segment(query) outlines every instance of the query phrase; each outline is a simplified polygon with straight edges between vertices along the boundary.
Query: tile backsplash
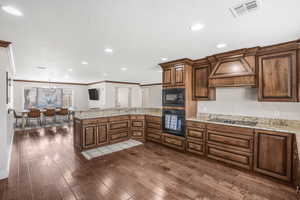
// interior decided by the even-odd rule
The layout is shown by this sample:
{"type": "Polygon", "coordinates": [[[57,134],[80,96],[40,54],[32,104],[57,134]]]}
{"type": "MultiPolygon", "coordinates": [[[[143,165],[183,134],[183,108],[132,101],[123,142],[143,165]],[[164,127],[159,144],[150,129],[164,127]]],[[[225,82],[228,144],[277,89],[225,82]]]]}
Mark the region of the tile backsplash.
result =
{"type": "Polygon", "coordinates": [[[237,88],[216,88],[216,101],[198,101],[198,113],[212,113],[230,115],[242,115],[260,117],[274,118],[278,118],[296,120],[300,120],[300,103],[296,102],[259,102],[257,96],[257,88],[237,88]]]}

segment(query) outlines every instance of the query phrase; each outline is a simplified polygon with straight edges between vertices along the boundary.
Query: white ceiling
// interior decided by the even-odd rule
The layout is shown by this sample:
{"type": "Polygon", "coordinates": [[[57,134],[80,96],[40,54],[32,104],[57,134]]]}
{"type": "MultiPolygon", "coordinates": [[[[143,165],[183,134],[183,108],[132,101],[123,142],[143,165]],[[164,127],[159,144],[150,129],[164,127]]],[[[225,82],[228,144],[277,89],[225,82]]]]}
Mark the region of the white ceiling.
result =
{"type": "Polygon", "coordinates": [[[0,10],[0,39],[13,42],[15,54],[17,74],[17,79],[44,80],[74,82],[90,82],[102,80],[128,81],[148,83],[161,81],[161,73],[154,68],[160,62],[162,57],[166,57],[170,60],[186,57],[194,59],[229,50],[260,45],[266,45],[293,40],[300,38],[300,16],[299,12],[300,0],[262,0],[262,9],[238,18],[233,18],[228,8],[234,5],[240,0],[49,0],[0,0],[0,5],[11,5],[23,11],[24,17],[15,17],[0,10]],[[205,28],[197,32],[191,32],[188,27],[194,23],[205,23],[205,28]],[[215,47],[220,42],[228,43],[227,48],[220,50],[215,47]],[[36,69],[37,66],[45,66],[50,69],[46,72],[36,69]],[[104,52],[104,48],[111,48],[115,51],[110,55],[104,52]],[[89,65],[82,65],[80,61],[88,61],[89,65]],[[120,71],[121,67],[127,67],[128,71],[120,71]],[[103,73],[109,74],[104,78],[103,73]],[[72,72],[67,70],[73,68],[72,72]]]}

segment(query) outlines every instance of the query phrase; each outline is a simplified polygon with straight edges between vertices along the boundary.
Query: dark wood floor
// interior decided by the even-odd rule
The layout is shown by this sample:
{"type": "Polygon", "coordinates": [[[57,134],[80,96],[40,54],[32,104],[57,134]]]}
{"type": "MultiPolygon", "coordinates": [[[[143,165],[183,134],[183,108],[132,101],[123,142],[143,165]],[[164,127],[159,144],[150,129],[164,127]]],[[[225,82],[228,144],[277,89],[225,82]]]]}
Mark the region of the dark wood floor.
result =
{"type": "Polygon", "coordinates": [[[18,199],[22,200],[33,199],[46,199],[51,200],[62,199],[71,200],[75,199],[102,200],[161,200],[165,199],[180,200],[190,199],[205,200],[219,199],[224,200],[230,199],[259,200],[292,200],[297,199],[294,189],[270,181],[232,168],[201,159],[189,154],[184,154],[154,143],[150,143],[104,156],[87,162],[81,155],[75,154],[72,145],[72,129],[66,127],[63,129],[48,131],[41,129],[29,132],[19,132],[15,134],[9,179],[0,182],[0,198],[6,200],[18,199]]]}

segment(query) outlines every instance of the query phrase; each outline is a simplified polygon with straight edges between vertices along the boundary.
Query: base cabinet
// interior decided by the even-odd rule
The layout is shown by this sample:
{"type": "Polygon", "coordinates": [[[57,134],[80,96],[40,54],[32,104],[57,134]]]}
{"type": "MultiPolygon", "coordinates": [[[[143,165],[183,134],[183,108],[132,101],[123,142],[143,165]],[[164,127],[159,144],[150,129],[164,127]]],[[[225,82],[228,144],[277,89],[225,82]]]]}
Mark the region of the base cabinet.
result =
{"type": "Polygon", "coordinates": [[[252,169],[252,164],[253,158],[252,154],[231,149],[226,148],[219,146],[211,144],[207,144],[206,147],[206,149],[207,157],[212,159],[220,161],[239,167],[247,169],[252,169]]]}
{"type": "Polygon", "coordinates": [[[131,121],[131,133],[130,137],[133,139],[138,140],[144,142],[145,140],[145,116],[143,115],[133,115],[130,117],[131,121]]]}
{"type": "Polygon", "coordinates": [[[84,125],[83,128],[83,148],[86,149],[94,147],[97,145],[97,128],[98,128],[96,124],[94,125],[84,125]]]}
{"type": "Polygon", "coordinates": [[[107,123],[102,123],[98,124],[97,140],[97,144],[100,145],[108,144],[109,140],[108,142],[108,129],[107,125],[108,127],[107,123]]]}
{"type": "Polygon", "coordinates": [[[162,143],[167,146],[169,146],[176,149],[183,151],[185,151],[185,144],[186,146],[185,138],[177,136],[167,134],[163,134],[162,137],[162,143]]]}
{"type": "Polygon", "coordinates": [[[255,137],[254,160],[254,171],[279,179],[286,181],[291,181],[292,175],[292,143],[293,135],[286,133],[268,131],[256,130],[255,133],[255,137]]]}
{"type": "Polygon", "coordinates": [[[196,140],[189,140],[189,138],[186,142],[186,151],[200,155],[204,155],[205,153],[205,147],[204,142],[194,141],[196,140]]]}
{"type": "Polygon", "coordinates": [[[145,132],[146,130],[146,138],[147,140],[159,143],[162,143],[162,138],[161,117],[150,116],[146,116],[146,127],[145,132]]]}

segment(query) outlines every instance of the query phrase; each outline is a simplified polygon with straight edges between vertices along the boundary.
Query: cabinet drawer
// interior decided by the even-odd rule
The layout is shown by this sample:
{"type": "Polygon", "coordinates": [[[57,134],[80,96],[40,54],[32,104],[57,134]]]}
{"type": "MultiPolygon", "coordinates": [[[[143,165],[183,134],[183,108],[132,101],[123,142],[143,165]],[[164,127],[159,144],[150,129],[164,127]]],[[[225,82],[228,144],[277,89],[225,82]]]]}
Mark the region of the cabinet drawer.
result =
{"type": "Polygon", "coordinates": [[[110,117],[109,120],[110,122],[117,121],[129,120],[129,116],[127,115],[122,115],[124,116],[120,116],[110,117]]]}
{"type": "Polygon", "coordinates": [[[147,128],[151,128],[161,130],[161,124],[157,123],[149,122],[147,122],[147,128]]]}
{"type": "Polygon", "coordinates": [[[96,124],[98,123],[98,120],[96,119],[85,119],[87,120],[83,120],[83,125],[96,124]]]}
{"type": "Polygon", "coordinates": [[[223,132],[230,133],[234,134],[234,133],[242,135],[254,136],[254,130],[250,128],[246,128],[238,127],[223,125],[211,124],[207,124],[207,130],[210,130],[223,132]]]}
{"type": "Polygon", "coordinates": [[[252,164],[253,158],[252,154],[244,152],[234,151],[236,150],[231,150],[227,148],[222,148],[222,147],[210,144],[207,144],[206,147],[206,153],[208,158],[214,159],[220,161],[237,166],[243,168],[247,169],[251,169],[252,168],[252,164]]]}
{"type": "Polygon", "coordinates": [[[162,142],[162,134],[158,133],[160,134],[152,132],[147,132],[146,136],[147,140],[149,140],[160,143],[162,142]]]}
{"type": "Polygon", "coordinates": [[[124,128],[129,128],[129,121],[120,121],[116,122],[113,122],[109,123],[109,130],[112,130],[124,128]]]}
{"type": "Polygon", "coordinates": [[[201,142],[190,140],[189,139],[186,143],[186,148],[188,152],[190,152],[195,153],[200,155],[204,155],[205,151],[204,144],[204,142],[201,142]]]}
{"type": "Polygon", "coordinates": [[[175,148],[179,150],[185,151],[185,138],[183,138],[176,136],[165,134],[164,133],[162,139],[162,143],[168,146],[175,148]]]}
{"type": "Polygon", "coordinates": [[[129,131],[127,130],[119,130],[114,132],[113,132],[109,134],[109,137],[110,143],[117,142],[119,141],[128,139],[129,135],[129,131]]]}
{"type": "Polygon", "coordinates": [[[161,117],[151,116],[147,115],[146,118],[147,122],[152,122],[161,123],[161,117]]]}
{"type": "Polygon", "coordinates": [[[207,141],[208,143],[217,144],[222,144],[227,145],[231,148],[234,148],[242,151],[246,151],[248,152],[252,151],[253,147],[253,138],[252,136],[242,135],[236,133],[224,132],[207,130],[207,141]]]}
{"type": "Polygon", "coordinates": [[[205,129],[199,129],[195,128],[187,127],[186,132],[187,137],[192,139],[203,140],[205,139],[205,129]]]}
{"type": "Polygon", "coordinates": [[[145,116],[143,115],[132,115],[131,114],[130,119],[134,120],[132,119],[139,120],[144,120],[145,118],[145,116]]]}
{"type": "Polygon", "coordinates": [[[103,123],[108,122],[108,118],[99,118],[97,119],[98,123],[103,123]]]}
{"type": "Polygon", "coordinates": [[[144,126],[144,121],[142,120],[131,120],[131,127],[134,128],[143,128],[144,126]]]}
{"type": "Polygon", "coordinates": [[[186,126],[190,127],[195,128],[205,129],[206,125],[204,123],[191,121],[187,121],[186,124],[186,126]]]}
{"type": "Polygon", "coordinates": [[[135,130],[131,130],[131,136],[134,137],[144,137],[144,131],[142,130],[137,130],[139,129],[135,130]]]}

